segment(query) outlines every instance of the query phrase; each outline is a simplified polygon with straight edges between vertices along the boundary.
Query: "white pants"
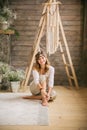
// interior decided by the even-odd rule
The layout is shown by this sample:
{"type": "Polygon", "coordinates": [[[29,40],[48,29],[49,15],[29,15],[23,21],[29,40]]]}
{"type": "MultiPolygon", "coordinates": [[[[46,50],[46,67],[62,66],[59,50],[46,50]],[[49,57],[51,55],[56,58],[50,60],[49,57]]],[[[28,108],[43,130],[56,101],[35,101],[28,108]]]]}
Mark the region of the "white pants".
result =
{"type": "MultiPolygon", "coordinates": [[[[30,84],[30,90],[33,95],[37,95],[41,94],[40,91],[39,86],[38,88],[37,83],[36,85],[34,81],[33,80],[30,84]]],[[[55,99],[56,97],[56,91],[52,90],[51,95],[50,93],[51,100],[55,99]]],[[[43,83],[45,80],[46,82],[46,79],[45,75],[41,75],[40,77],[40,81],[38,82],[43,83]]]]}

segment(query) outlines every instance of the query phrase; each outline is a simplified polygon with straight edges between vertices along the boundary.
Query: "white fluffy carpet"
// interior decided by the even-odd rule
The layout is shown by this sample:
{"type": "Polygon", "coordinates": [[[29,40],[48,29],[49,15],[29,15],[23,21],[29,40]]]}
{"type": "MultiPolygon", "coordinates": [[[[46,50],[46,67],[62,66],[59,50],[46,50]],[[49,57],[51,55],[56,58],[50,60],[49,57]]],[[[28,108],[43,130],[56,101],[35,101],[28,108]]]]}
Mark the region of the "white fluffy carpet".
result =
{"type": "Polygon", "coordinates": [[[46,125],[50,124],[48,122],[48,107],[45,107],[41,105],[41,101],[35,100],[23,99],[22,97],[29,94],[25,93],[0,93],[0,125],[46,125]]]}

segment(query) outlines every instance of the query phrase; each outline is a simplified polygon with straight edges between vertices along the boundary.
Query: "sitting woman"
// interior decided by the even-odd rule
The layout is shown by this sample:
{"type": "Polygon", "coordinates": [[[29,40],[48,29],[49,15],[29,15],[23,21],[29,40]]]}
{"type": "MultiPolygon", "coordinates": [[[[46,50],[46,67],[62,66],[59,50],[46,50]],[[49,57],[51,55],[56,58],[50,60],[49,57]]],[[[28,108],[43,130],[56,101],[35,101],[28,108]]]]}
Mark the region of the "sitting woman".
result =
{"type": "Polygon", "coordinates": [[[35,57],[36,63],[34,64],[32,72],[33,76],[33,80],[30,84],[30,90],[32,94],[31,96],[27,96],[23,98],[26,99],[37,99],[42,100],[42,104],[43,106],[47,106],[48,105],[48,101],[55,99],[56,95],[56,93],[53,89],[54,83],[54,67],[53,67],[50,65],[48,60],[45,54],[41,51],[42,52],[38,52],[35,57]]]}

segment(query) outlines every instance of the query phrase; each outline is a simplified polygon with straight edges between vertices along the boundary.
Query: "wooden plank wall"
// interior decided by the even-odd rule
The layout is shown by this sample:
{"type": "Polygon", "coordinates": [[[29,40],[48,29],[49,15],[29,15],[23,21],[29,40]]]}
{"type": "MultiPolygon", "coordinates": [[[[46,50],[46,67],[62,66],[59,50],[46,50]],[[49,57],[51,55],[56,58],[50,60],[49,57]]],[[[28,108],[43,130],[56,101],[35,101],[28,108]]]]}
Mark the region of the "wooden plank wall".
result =
{"type": "Polygon", "coordinates": [[[83,35],[83,46],[82,51],[83,49],[82,56],[82,74],[83,84],[86,84],[87,86],[87,1],[86,0],[82,1],[84,2],[84,22],[83,35]]]}
{"type": "MultiPolygon", "coordinates": [[[[15,24],[15,26],[19,32],[20,33],[20,37],[16,40],[13,39],[12,44],[11,50],[12,54],[11,61],[13,66],[14,65],[16,67],[22,67],[26,68],[27,64],[27,61],[30,60],[31,55],[31,51],[36,32],[37,32],[39,22],[43,8],[42,3],[43,3],[47,0],[12,0],[10,3],[11,8],[15,9],[15,10],[17,13],[17,19],[14,24],[15,24]]],[[[63,25],[68,43],[72,59],[79,81],[80,79],[79,73],[80,69],[81,55],[82,42],[83,16],[83,5],[81,2],[81,0],[61,0],[62,4],[60,7],[60,14],[62,19],[63,25]]],[[[55,85],[62,84],[60,85],[66,84],[66,85],[68,84],[68,80],[67,79],[66,74],[62,60],[61,55],[59,49],[54,55],[48,56],[50,61],[55,68],[55,85]]],[[[45,36],[44,36],[41,43],[42,48],[46,47],[45,46],[45,36]]]]}

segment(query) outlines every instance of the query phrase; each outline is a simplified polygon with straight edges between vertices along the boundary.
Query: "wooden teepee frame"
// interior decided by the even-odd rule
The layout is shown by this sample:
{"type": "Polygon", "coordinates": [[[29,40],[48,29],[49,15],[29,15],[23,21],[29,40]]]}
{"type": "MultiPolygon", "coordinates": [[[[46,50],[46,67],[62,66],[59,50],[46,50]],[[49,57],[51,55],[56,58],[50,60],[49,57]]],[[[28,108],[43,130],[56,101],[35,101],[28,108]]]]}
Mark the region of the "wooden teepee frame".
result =
{"type": "MultiPolygon", "coordinates": [[[[42,17],[41,17],[39,25],[38,30],[34,43],[35,46],[34,47],[33,55],[31,61],[30,65],[28,66],[27,66],[25,74],[25,79],[22,83],[21,86],[23,89],[27,87],[26,86],[28,85],[28,83],[30,76],[32,68],[34,62],[35,56],[37,52],[38,46],[39,48],[40,41],[42,37],[43,33],[46,23],[47,10],[49,6],[52,6],[50,5],[55,4],[59,9],[59,4],[62,4],[58,1],[57,3],[56,0],[49,0],[46,4],[45,2],[44,8],[42,13],[42,17]]],[[[70,86],[70,87],[73,86],[73,80],[75,85],[75,86],[78,90],[79,87],[77,79],[73,65],[70,54],[67,41],[65,35],[63,27],[61,20],[61,18],[58,10],[58,19],[59,25],[61,32],[65,48],[68,59],[68,61],[69,63],[66,62],[66,60],[63,49],[61,42],[59,40],[59,46],[62,56],[63,61],[65,68],[68,78],[70,86]],[[70,71],[71,69],[72,74],[71,76],[70,71]]]]}

